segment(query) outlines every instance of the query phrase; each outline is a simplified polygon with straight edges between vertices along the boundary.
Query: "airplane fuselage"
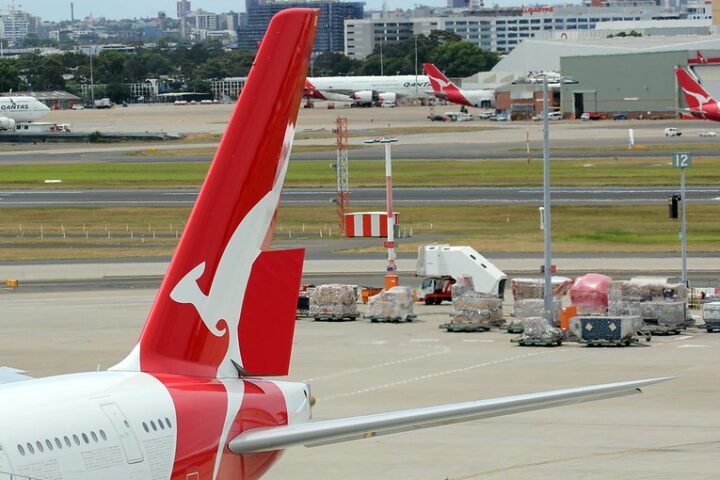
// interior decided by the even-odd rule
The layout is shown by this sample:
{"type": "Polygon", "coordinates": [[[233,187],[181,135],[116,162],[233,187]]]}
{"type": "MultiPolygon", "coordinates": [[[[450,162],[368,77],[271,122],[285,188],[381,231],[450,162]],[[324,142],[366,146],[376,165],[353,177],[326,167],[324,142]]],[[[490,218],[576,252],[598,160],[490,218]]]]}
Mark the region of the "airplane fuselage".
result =
{"type": "Polygon", "coordinates": [[[709,120],[716,121],[720,121],[720,104],[717,102],[711,102],[703,105],[697,110],[690,110],[690,114],[696,118],[709,120]]]}
{"type": "Polygon", "coordinates": [[[305,422],[310,419],[309,388],[303,384],[252,379],[211,379],[123,372],[100,372],[53,377],[0,385],[0,476],[11,474],[42,480],[154,480],[257,479],[278,459],[279,451],[238,456],[229,452],[225,443],[247,429],[305,422]]]}
{"type": "Polygon", "coordinates": [[[44,104],[34,97],[26,96],[18,96],[14,97],[0,97],[0,117],[9,118],[17,122],[30,122],[41,118],[49,113],[50,109],[44,104]]]}
{"type": "Polygon", "coordinates": [[[379,93],[394,93],[401,98],[423,98],[428,97],[427,92],[432,90],[428,77],[423,75],[398,75],[394,76],[377,76],[315,77],[306,79],[317,91],[345,95],[350,95],[355,92],[368,91],[379,93]]]}

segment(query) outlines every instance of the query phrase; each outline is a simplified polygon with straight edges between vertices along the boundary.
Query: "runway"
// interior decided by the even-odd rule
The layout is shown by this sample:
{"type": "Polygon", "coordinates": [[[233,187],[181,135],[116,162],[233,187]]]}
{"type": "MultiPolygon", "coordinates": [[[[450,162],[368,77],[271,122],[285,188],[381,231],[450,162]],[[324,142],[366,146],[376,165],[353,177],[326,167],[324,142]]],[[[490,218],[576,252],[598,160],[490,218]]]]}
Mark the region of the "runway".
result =
{"type": "MultiPolygon", "coordinates": [[[[193,189],[50,189],[46,190],[18,190],[0,191],[0,208],[35,207],[158,207],[188,207],[194,204],[199,190],[193,189]]],[[[441,187],[435,188],[419,187],[415,188],[397,188],[393,189],[394,201],[397,205],[533,205],[542,204],[542,187],[441,187]]],[[[661,204],[667,202],[667,196],[678,193],[678,187],[554,187],[551,192],[553,203],[557,205],[610,205],[661,204]]],[[[333,189],[295,188],[285,188],[280,204],[318,206],[329,205],[335,197],[333,189]]],[[[720,186],[694,186],[687,188],[687,199],[690,204],[720,204],[720,186]]],[[[355,205],[381,205],[385,203],[385,188],[354,188],[351,193],[351,202],[355,205]]]]}

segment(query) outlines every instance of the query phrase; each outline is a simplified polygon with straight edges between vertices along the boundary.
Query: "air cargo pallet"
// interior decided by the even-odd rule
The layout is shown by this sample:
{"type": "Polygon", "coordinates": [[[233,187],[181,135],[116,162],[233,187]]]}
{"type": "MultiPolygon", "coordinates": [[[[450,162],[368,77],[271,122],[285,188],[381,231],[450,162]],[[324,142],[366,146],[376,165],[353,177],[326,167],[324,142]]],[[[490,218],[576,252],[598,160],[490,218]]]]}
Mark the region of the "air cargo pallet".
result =
{"type": "Polygon", "coordinates": [[[486,324],[474,323],[447,323],[439,325],[439,328],[448,330],[446,332],[483,332],[488,331],[492,328],[486,324]]]}
{"type": "Polygon", "coordinates": [[[545,339],[528,339],[518,338],[510,340],[512,343],[516,343],[521,346],[532,346],[553,347],[562,345],[562,339],[553,340],[545,339]]]}
{"type": "Polygon", "coordinates": [[[322,315],[320,316],[315,316],[313,317],[315,321],[354,321],[357,319],[357,315],[322,315]]]}
{"type": "Polygon", "coordinates": [[[507,333],[514,334],[522,334],[525,328],[521,325],[509,325],[506,329],[507,333]]]}
{"type": "Polygon", "coordinates": [[[639,332],[647,337],[653,335],[664,336],[677,335],[681,334],[682,329],[680,326],[676,327],[659,326],[655,325],[650,328],[645,328],[639,332]]]}
{"type": "Polygon", "coordinates": [[[404,318],[400,317],[392,317],[370,316],[365,315],[364,318],[369,319],[373,323],[383,322],[384,323],[398,323],[403,321],[410,322],[414,321],[418,317],[415,315],[409,315],[404,318]]]}

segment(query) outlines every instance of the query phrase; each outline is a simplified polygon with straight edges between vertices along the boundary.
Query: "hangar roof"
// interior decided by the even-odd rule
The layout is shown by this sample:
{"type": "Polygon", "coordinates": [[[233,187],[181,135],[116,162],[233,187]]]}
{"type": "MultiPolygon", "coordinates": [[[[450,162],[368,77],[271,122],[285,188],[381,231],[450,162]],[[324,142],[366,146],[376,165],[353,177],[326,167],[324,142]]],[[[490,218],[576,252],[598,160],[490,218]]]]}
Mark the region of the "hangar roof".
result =
{"type": "Polygon", "coordinates": [[[639,53],[673,51],[720,50],[720,36],[667,36],[623,37],[592,39],[529,39],[523,42],[493,67],[492,71],[504,72],[513,71],[559,71],[561,57],[620,54],[627,53],[639,53]]]}

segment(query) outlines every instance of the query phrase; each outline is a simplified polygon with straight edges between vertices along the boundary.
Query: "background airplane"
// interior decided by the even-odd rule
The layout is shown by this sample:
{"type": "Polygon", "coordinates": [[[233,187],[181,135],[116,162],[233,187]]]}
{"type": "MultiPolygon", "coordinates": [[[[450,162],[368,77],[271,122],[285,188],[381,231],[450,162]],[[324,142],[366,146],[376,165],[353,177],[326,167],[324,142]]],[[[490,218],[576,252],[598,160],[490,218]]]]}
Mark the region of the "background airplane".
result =
{"type": "Polygon", "coordinates": [[[31,122],[41,118],[49,113],[50,109],[36,98],[31,96],[5,96],[0,98],[0,130],[14,130],[17,123],[31,122]]]}
{"type": "Polygon", "coordinates": [[[428,91],[432,88],[427,76],[403,75],[394,76],[357,76],[335,77],[315,77],[306,79],[304,97],[322,100],[353,102],[364,105],[369,105],[375,103],[381,104],[385,103],[392,104],[403,98],[428,98],[428,91]]]}
{"type": "Polygon", "coordinates": [[[434,64],[426,63],[423,68],[431,84],[435,96],[440,99],[465,106],[484,108],[494,108],[495,104],[495,96],[493,90],[462,90],[456,87],[434,64]]]}
{"type": "Polygon", "coordinates": [[[720,108],[717,101],[708,93],[688,71],[683,68],[676,67],[675,72],[679,85],[684,94],[688,108],[680,111],[696,118],[720,121],[720,108]]]}
{"type": "Polygon", "coordinates": [[[260,376],[288,375],[304,251],[268,249],[287,166],[319,14],[315,9],[288,9],[274,16],[235,109],[139,339],[128,357],[109,370],[31,380],[16,369],[0,368],[0,442],[0,477],[66,480],[243,480],[259,479],[277,459],[281,449],[298,444],[313,446],[555,406],[637,393],[640,387],[664,380],[654,379],[617,383],[314,422],[310,422],[312,401],[309,384],[266,380],[260,376]],[[267,304],[267,287],[273,285],[272,306],[267,304]]]}

